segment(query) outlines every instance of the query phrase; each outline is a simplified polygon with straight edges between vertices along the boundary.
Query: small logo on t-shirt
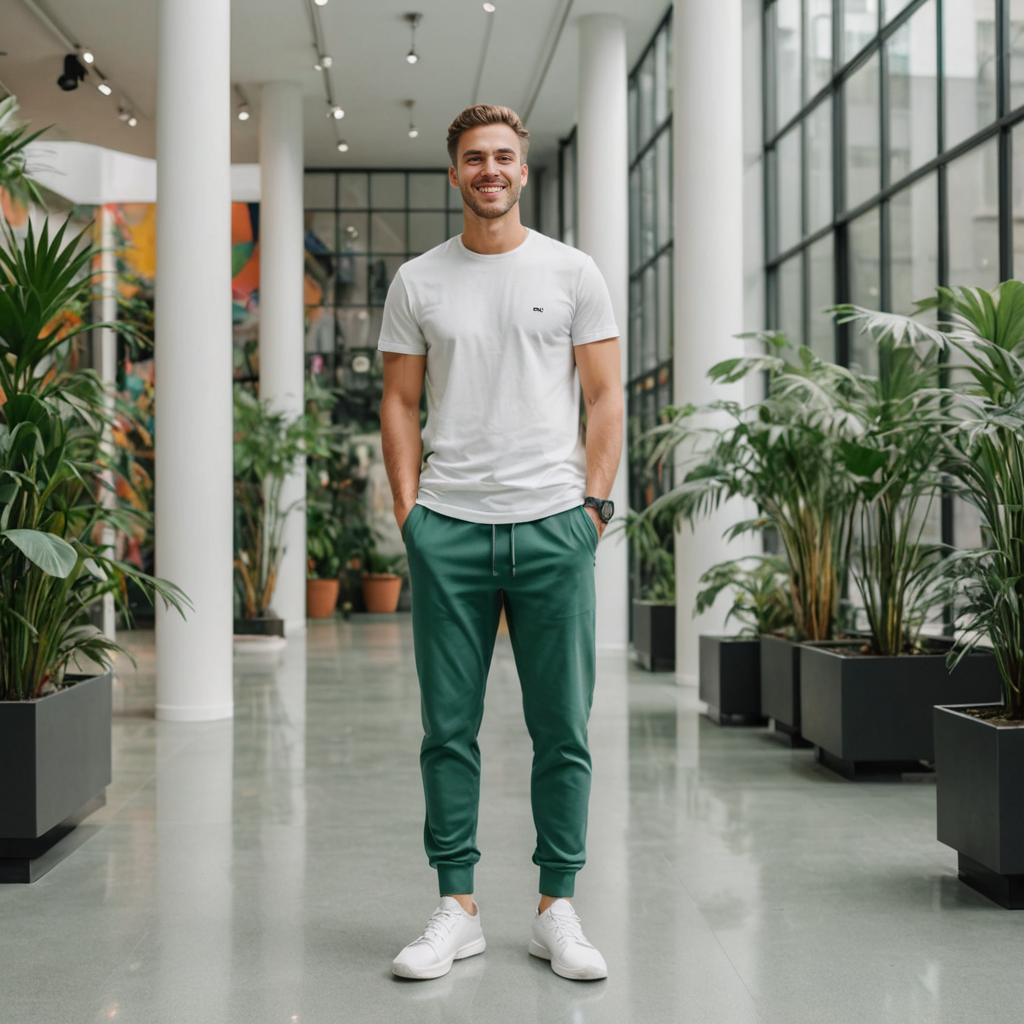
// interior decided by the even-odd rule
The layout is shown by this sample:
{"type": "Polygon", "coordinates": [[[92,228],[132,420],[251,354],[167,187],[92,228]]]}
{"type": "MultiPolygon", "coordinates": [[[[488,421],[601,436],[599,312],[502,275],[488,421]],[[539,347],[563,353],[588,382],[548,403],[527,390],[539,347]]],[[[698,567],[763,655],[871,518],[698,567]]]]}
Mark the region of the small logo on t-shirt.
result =
{"type": "Polygon", "coordinates": [[[543,313],[543,307],[533,306],[533,311],[541,313],[543,313]]]}

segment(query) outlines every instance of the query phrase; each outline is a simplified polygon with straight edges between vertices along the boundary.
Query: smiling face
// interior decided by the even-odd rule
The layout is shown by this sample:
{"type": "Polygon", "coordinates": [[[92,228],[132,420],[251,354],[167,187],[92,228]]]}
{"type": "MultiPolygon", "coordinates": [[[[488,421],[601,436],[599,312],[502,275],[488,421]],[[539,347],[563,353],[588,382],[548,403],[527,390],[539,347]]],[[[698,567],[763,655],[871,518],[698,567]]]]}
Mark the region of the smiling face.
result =
{"type": "Polygon", "coordinates": [[[515,131],[506,124],[489,124],[466,130],[459,139],[457,166],[448,168],[451,185],[459,188],[465,204],[476,215],[486,220],[502,217],[518,203],[521,191],[528,179],[528,166],[521,162],[520,140],[515,131]]]}

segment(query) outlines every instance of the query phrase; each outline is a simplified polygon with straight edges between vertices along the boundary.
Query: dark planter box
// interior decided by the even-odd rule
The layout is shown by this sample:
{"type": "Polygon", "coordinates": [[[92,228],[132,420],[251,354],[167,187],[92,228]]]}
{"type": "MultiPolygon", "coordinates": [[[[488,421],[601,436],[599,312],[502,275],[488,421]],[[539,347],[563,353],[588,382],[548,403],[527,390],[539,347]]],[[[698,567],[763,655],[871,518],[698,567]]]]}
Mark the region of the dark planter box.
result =
{"type": "Polygon", "coordinates": [[[964,706],[938,707],[933,710],[937,785],[937,839],[957,851],[959,879],[1008,909],[1024,909],[1024,805],[1021,801],[1021,790],[1024,785],[1024,727],[997,725],[964,713],[964,706]]]}
{"type": "Polygon", "coordinates": [[[642,667],[650,671],[675,671],[675,606],[635,600],[632,603],[633,625],[633,640],[636,659],[642,667]]]}
{"type": "Polygon", "coordinates": [[[759,670],[760,666],[760,640],[753,638],[701,635],[699,639],[699,697],[708,704],[707,716],[720,725],[762,725],[765,721],[761,710],[759,670]]]}
{"type": "Polygon", "coordinates": [[[800,664],[800,643],[771,635],[761,635],[760,643],[761,710],[763,714],[772,720],[775,731],[782,735],[794,746],[808,746],[801,733],[800,664]]]}
{"type": "Polygon", "coordinates": [[[0,702],[0,777],[5,780],[0,792],[0,882],[33,882],[63,858],[52,848],[87,814],[105,804],[105,790],[111,779],[111,736],[112,714],[111,677],[109,672],[99,676],[79,677],[75,684],[36,700],[0,702]]]}
{"type": "Polygon", "coordinates": [[[922,770],[922,762],[934,762],[933,707],[938,704],[983,703],[1000,700],[1001,684],[993,655],[975,653],[963,659],[951,675],[947,670],[945,653],[888,657],[844,653],[841,647],[802,645],[800,670],[803,736],[815,746],[819,761],[848,777],[922,770]]]}
{"type": "Polygon", "coordinates": [[[285,637],[285,624],[284,619],[273,617],[245,619],[234,619],[233,631],[235,635],[252,636],[272,636],[285,637]]]}

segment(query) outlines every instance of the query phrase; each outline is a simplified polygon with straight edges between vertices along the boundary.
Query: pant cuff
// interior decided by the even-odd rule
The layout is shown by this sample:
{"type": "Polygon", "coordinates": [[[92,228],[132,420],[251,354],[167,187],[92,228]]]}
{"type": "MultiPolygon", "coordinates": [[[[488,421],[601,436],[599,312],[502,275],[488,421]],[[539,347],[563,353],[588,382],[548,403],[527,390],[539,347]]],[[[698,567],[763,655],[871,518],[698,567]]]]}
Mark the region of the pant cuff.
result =
{"type": "Polygon", "coordinates": [[[561,871],[549,868],[541,867],[539,889],[540,895],[571,898],[574,894],[575,871],[561,871]]]}
{"type": "Polygon", "coordinates": [[[472,894],[474,890],[474,865],[438,865],[437,870],[440,895],[444,896],[456,894],[472,894]]]}

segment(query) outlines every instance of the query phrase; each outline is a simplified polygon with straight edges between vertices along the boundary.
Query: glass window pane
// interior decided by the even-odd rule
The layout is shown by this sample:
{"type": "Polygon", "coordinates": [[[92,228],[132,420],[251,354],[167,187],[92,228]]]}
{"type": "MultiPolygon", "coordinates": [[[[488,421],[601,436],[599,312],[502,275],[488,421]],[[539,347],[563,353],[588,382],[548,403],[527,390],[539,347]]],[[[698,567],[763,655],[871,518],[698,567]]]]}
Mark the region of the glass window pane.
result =
{"type": "Polygon", "coordinates": [[[364,173],[344,173],[339,176],[339,206],[344,209],[367,209],[369,204],[368,176],[364,173]]]}
{"type": "Polygon", "coordinates": [[[372,344],[369,332],[370,326],[370,310],[364,307],[355,307],[337,310],[337,320],[340,346],[347,348],[365,348],[372,344]]]}
{"type": "Polygon", "coordinates": [[[375,257],[370,259],[367,271],[367,276],[369,295],[369,303],[374,306],[384,306],[385,300],[389,286],[400,265],[405,261],[404,257],[393,256],[375,257]]]}
{"type": "Polygon", "coordinates": [[[944,113],[945,147],[951,148],[995,119],[996,109],[995,82],[995,0],[958,0],[943,4],[944,78],[944,113]]]}
{"type": "Polygon", "coordinates": [[[953,505],[953,543],[956,548],[963,550],[978,549],[982,547],[981,523],[981,515],[975,506],[960,498],[954,498],[953,505]]]}
{"type": "Polygon", "coordinates": [[[463,230],[463,216],[461,212],[455,213],[448,213],[447,237],[451,238],[461,234],[463,230]]]}
{"type": "Polygon", "coordinates": [[[673,230],[672,221],[671,194],[672,179],[671,170],[671,131],[667,129],[660,135],[656,144],[656,163],[657,171],[655,179],[657,194],[657,244],[659,248],[671,239],[673,230]]]}
{"type": "Polygon", "coordinates": [[[643,274],[643,328],[641,366],[641,373],[650,369],[657,363],[657,338],[656,273],[655,268],[652,264],[643,274]]]}
{"type": "Polygon", "coordinates": [[[641,174],[641,260],[645,261],[653,256],[655,249],[655,197],[654,193],[655,153],[653,148],[648,150],[642,159],[640,164],[641,174]]]}
{"type": "Polygon", "coordinates": [[[336,214],[332,211],[305,212],[305,221],[308,246],[310,241],[310,236],[327,251],[334,251],[336,247],[336,214]]]}
{"type": "Polygon", "coordinates": [[[1024,125],[1016,127],[1012,134],[1013,166],[1012,202],[1013,224],[1013,276],[1019,279],[1024,275],[1024,125]]]}
{"type": "Polygon", "coordinates": [[[409,217],[409,251],[415,253],[422,253],[442,243],[446,238],[446,214],[442,212],[410,212],[409,217]]]}
{"type": "Polygon", "coordinates": [[[998,209],[997,140],[993,138],[949,164],[947,182],[948,207],[946,212],[949,238],[949,283],[955,285],[992,287],[998,283],[999,273],[998,248],[998,209]]]}
{"type": "MultiPolygon", "coordinates": [[[[880,305],[880,211],[876,208],[852,221],[848,227],[849,268],[850,272],[850,301],[854,304],[871,309],[878,309],[880,305]]],[[[850,331],[850,362],[872,373],[876,363],[872,346],[864,345],[854,329],[850,331]]]]}
{"type": "Polygon", "coordinates": [[[831,99],[820,102],[808,116],[805,122],[807,156],[808,232],[812,232],[833,220],[832,174],[832,118],[831,99]]]}
{"type": "Polygon", "coordinates": [[[847,166],[846,209],[854,207],[880,190],[879,59],[877,54],[872,57],[851,76],[845,85],[847,166]]]}
{"type": "Polygon", "coordinates": [[[861,50],[878,32],[878,0],[847,0],[843,5],[844,14],[843,29],[843,50],[844,60],[848,60],[861,50]]]}
{"type": "Polygon", "coordinates": [[[654,53],[651,49],[643,61],[637,73],[637,78],[639,89],[639,123],[637,144],[640,149],[649,140],[653,132],[654,116],[654,53]]]}
{"type": "Polygon", "coordinates": [[[787,336],[794,343],[803,343],[802,320],[802,305],[803,307],[801,256],[797,255],[784,262],[776,272],[777,306],[776,329],[787,336]]]}
{"type": "Polygon", "coordinates": [[[451,210],[461,212],[463,208],[463,204],[461,192],[458,187],[453,187],[449,182],[447,189],[448,209],[451,210]]]}
{"type": "Polygon", "coordinates": [[[776,128],[780,127],[795,115],[801,104],[800,81],[801,58],[800,39],[800,0],[777,0],[773,8],[775,16],[776,128]]]}
{"type": "Polygon", "coordinates": [[[629,158],[631,162],[637,151],[638,113],[638,94],[636,80],[631,78],[629,83],[628,94],[628,124],[629,158]]]}
{"type": "Polygon", "coordinates": [[[891,247],[891,307],[894,312],[908,314],[913,312],[914,302],[934,294],[938,281],[938,196],[936,175],[932,174],[895,195],[890,203],[891,247]]]}
{"type": "Polygon", "coordinates": [[[339,215],[340,228],[339,243],[342,251],[358,253],[366,253],[368,249],[369,236],[368,231],[368,215],[364,213],[355,213],[345,212],[339,215]]]}
{"type": "Polygon", "coordinates": [[[654,96],[655,106],[654,117],[655,125],[660,125],[668,114],[669,109],[668,102],[671,74],[671,68],[668,62],[668,50],[666,33],[662,31],[657,36],[654,49],[655,69],[655,85],[654,96]]]}
{"type": "Polygon", "coordinates": [[[1024,103],[1024,0],[1010,0],[1009,9],[1009,29],[1008,50],[1010,57],[1010,104],[1012,110],[1024,103]]]}
{"type": "Polygon", "coordinates": [[[816,94],[831,79],[832,49],[832,0],[806,0],[806,21],[804,37],[805,73],[805,90],[808,98],[816,94]]]}
{"type": "Polygon", "coordinates": [[[630,172],[629,187],[629,205],[630,252],[629,265],[631,271],[637,268],[641,262],[640,249],[640,231],[641,227],[640,204],[640,167],[636,167],[630,172]]]}
{"type": "Polygon", "coordinates": [[[887,24],[897,15],[912,1],[910,0],[884,0],[884,18],[887,24]]]}
{"type": "Polygon", "coordinates": [[[447,176],[436,173],[414,173],[409,175],[409,200],[410,208],[417,209],[440,210],[445,208],[448,185],[447,176]]]}
{"type": "Polygon", "coordinates": [[[889,74],[890,181],[895,182],[936,155],[937,149],[937,47],[935,2],[931,0],[910,17],[892,36],[886,44],[889,74]]]}
{"type": "Polygon", "coordinates": [[[802,235],[801,212],[800,131],[799,123],[781,138],[776,149],[777,209],[778,213],[777,228],[778,251],[782,252],[798,242],[802,235]]]}
{"type": "Polygon", "coordinates": [[[629,338],[629,374],[631,379],[636,377],[640,374],[641,356],[642,302],[641,284],[638,278],[630,281],[629,338]]]}
{"type": "Polygon", "coordinates": [[[834,236],[830,233],[808,248],[809,294],[808,298],[809,314],[809,345],[816,354],[831,362],[835,357],[834,324],[832,315],[824,311],[835,304],[834,291],[834,236]]]}
{"type": "Polygon", "coordinates": [[[340,305],[364,305],[367,300],[367,257],[347,254],[340,254],[337,259],[336,272],[336,303],[340,305]]]}
{"type": "Polygon", "coordinates": [[[371,236],[370,249],[375,253],[405,253],[407,249],[406,228],[406,215],[403,211],[387,212],[372,211],[371,216],[371,236]]]}
{"type": "Polygon", "coordinates": [[[657,263],[658,287],[658,329],[657,360],[660,363],[670,358],[672,354],[673,325],[672,320],[672,274],[671,251],[662,254],[657,263]]]}
{"type": "Polygon", "coordinates": [[[405,185],[405,175],[401,173],[373,173],[371,177],[371,205],[376,208],[383,208],[404,209],[406,204],[405,185]]]}
{"type": "Polygon", "coordinates": [[[304,174],[304,208],[326,208],[333,209],[335,205],[335,175],[331,172],[313,172],[304,174]]]}

